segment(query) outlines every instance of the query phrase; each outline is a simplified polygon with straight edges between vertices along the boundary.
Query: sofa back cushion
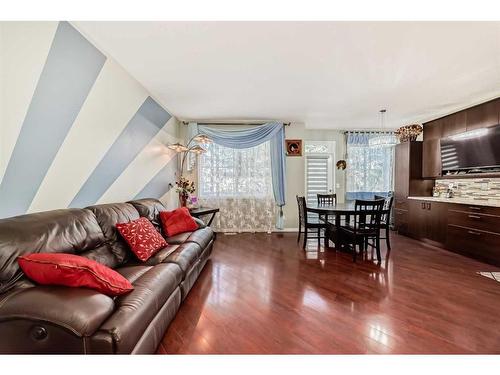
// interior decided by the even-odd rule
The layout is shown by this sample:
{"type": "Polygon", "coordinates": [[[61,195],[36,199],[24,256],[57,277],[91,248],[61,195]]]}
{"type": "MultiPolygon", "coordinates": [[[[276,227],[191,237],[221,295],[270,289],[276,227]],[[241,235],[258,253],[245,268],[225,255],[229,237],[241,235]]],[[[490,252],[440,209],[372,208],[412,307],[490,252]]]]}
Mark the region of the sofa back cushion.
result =
{"type": "Polygon", "coordinates": [[[78,254],[92,259],[92,253],[97,252],[107,266],[116,266],[117,262],[107,246],[104,235],[93,213],[84,209],[64,209],[18,216],[0,220],[0,292],[7,290],[23,275],[16,260],[19,256],[34,253],[46,252],[51,253],[65,253],[78,254]]]}
{"type": "Polygon", "coordinates": [[[105,238],[112,252],[117,258],[119,265],[125,264],[130,258],[131,252],[130,254],[129,246],[121,236],[116,228],[116,224],[129,222],[138,219],[140,216],[138,211],[130,203],[111,203],[91,206],[86,208],[93,212],[101,228],[105,238]]]}
{"type": "Polygon", "coordinates": [[[159,232],[163,234],[162,231],[162,226],[159,214],[160,211],[166,211],[165,207],[158,199],[150,198],[146,198],[127,202],[134,206],[139,213],[141,217],[147,218],[159,232]]]}

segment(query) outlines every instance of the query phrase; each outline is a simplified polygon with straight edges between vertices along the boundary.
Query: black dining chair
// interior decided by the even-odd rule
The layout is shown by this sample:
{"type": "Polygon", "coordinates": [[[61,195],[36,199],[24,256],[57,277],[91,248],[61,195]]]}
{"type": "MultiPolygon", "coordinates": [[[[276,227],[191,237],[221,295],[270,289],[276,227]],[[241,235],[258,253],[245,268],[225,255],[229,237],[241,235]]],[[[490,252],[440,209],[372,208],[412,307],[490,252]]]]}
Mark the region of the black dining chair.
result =
{"type": "MultiPolygon", "coordinates": [[[[317,194],[317,202],[318,206],[331,206],[336,204],[336,195],[337,194],[334,193],[330,194],[317,194]]],[[[320,220],[326,223],[328,220],[328,215],[319,215],[319,220],[320,220]]]]}
{"type": "Polygon", "coordinates": [[[320,243],[320,239],[325,237],[321,235],[321,229],[326,230],[326,223],[319,221],[318,217],[312,217],[308,214],[306,201],[304,196],[296,196],[298,206],[299,216],[299,229],[297,241],[298,242],[300,241],[300,237],[302,232],[302,227],[304,230],[304,235],[303,246],[304,250],[308,239],[316,239],[317,237],[319,247],[320,243]],[[317,236],[309,236],[315,232],[316,235],[317,236]],[[312,229],[314,232],[310,231],[312,229]]]}
{"type": "Polygon", "coordinates": [[[383,212],[381,218],[381,230],[385,230],[385,237],[380,237],[381,240],[385,239],[386,241],[387,249],[389,250],[391,249],[390,240],[390,227],[391,211],[394,197],[391,195],[387,197],[380,196],[378,195],[374,195],[374,200],[384,199],[384,203],[383,212]]]}
{"type": "Polygon", "coordinates": [[[354,222],[355,223],[340,227],[340,240],[342,245],[346,247],[352,247],[353,255],[353,260],[355,263],[357,256],[357,245],[360,249],[360,253],[362,253],[366,244],[374,246],[377,254],[377,258],[379,262],[381,261],[380,246],[380,227],[382,212],[383,214],[384,199],[380,199],[378,200],[355,200],[355,205],[354,222]],[[367,238],[372,238],[375,242],[372,244],[366,243],[367,238]]]}
{"type": "Polygon", "coordinates": [[[317,201],[318,205],[324,205],[326,206],[331,205],[335,205],[336,203],[336,194],[334,193],[330,193],[332,194],[317,194],[317,201]]]}

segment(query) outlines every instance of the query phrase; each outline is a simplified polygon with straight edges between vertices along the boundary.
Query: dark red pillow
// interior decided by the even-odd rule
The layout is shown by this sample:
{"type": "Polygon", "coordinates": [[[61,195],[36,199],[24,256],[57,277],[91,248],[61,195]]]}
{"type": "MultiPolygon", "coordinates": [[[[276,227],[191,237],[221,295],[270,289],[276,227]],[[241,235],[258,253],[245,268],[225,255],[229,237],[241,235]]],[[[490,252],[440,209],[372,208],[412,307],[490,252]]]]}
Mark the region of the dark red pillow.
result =
{"type": "Polygon", "coordinates": [[[140,260],[145,261],[147,260],[159,250],[167,246],[167,242],[165,240],[148,219],[144,217],[138,219],[127,223],[120,223],[115,225],[121,235],[129,245],[131,249],[140,260]]]}
{"type": "Polygon", "coordinates": [[[173,236],[180,233],[191,231],[198,229],[198,225],[192,217],[187,207],[183,207],[170,211],[160,211],[159,215],[164,233],[168,236],[173,236]]]}
{"type": "Polygon", "coordinates": [[[130,282],[117,272],[97,262],[84,257],[71,254],[59,253],[35,253],[25,256],[18,257],[18,262],[21,268],[28,278],[42,285],[60,285],[72,287],[85,287],[96,290],[104,294],[111,296],[121,295],[130,291],[134,288],[130,282]]]}

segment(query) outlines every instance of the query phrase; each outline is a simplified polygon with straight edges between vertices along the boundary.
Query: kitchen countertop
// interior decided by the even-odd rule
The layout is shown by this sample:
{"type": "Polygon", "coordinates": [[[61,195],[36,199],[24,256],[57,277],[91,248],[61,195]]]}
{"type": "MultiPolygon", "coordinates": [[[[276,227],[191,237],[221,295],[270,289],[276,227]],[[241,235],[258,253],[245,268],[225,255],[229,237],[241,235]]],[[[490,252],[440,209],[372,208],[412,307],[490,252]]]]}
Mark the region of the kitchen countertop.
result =
{"type": "Polygon", "coordinates": [[[407,199],[418,200],[422,200],[438,202],[452,203],[463,204],[476,205],[483,206],[500,207],[500,200],[479,200],[463,198],[448,198],[442,197],[420,196],[411,196],[407,199]]]}

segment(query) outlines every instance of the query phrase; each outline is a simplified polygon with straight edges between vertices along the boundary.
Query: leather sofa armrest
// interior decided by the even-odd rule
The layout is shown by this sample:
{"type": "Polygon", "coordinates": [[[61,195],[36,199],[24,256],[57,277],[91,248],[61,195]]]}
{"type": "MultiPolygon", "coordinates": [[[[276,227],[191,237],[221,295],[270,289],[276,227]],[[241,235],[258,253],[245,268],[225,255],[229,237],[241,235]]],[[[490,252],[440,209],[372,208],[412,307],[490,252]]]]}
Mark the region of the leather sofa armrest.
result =
{"type": "Polygon", "coordinates": [[[0,298],[0,324],[6,324],[10,321],[20,320],[49,323],[67,330],[80,337],[89,336],[95,332],[108,316],[112,315],[114,308],[114,302],[112,298],[93,290],[85,288],[74,288],[59,286],[35,286],[33,287],[13,289],[0,298]]]}
{"type": "Polygon", "coordinates": [[[207,226],[201,219],[193,217],[193,218],[197,224],[198,225],[198,229],[201,229],[206,227],[207,226]]]}

